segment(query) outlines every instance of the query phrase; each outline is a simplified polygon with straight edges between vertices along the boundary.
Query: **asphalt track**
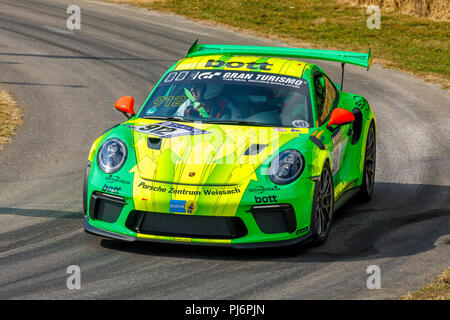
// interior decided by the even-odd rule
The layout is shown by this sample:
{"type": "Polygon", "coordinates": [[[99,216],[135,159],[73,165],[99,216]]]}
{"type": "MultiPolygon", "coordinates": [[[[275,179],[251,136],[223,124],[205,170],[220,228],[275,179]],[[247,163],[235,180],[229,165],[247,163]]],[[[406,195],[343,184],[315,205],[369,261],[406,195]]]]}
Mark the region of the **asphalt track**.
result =
{"type": "MultiPolygon", "coordinates": [[[[84,234],[82,208],[82,181],[90,145],[105,129],[126,119],[113,108],[114,100],[123,95],[134,95],[138,108],[162,74],[174,61],[182,57],[196,37],[205,43],[283,45],[211,26],[200,25],[176,16],[151,12],[135,8],[84,1],[28,0],[1,0],[0,5],[0,86],[12,92],[24,110],[24,122],[13,141],[0,154],[0,299],[346,299],[367,299],[394,298],[417,289],[450,265],[450,171],[449,92],[411,76],[375,65],[369,72],[357,67],[347,66],[344,90],[364,95],[372,105],[378,120],[377,170],[374,198],[369,204],[350,203],[338,212],[328,242],[320,247],[303,246],[299,248],[251,251],[143,243],[128,244],[84,234]],[[66,8],[73,3],[81,7],[81,29],[70,33],[66,28],[66,8]],[[78,265],[81,270],[81,290],[68,290],[66,285],[68,265],[78,265]],[[369,290],[366,285],[370,264],[381,268],[381,289],[369,290]]],[[[333,63],[320,63],[333,79],[340,80],[340,66],[333,63]]]]}

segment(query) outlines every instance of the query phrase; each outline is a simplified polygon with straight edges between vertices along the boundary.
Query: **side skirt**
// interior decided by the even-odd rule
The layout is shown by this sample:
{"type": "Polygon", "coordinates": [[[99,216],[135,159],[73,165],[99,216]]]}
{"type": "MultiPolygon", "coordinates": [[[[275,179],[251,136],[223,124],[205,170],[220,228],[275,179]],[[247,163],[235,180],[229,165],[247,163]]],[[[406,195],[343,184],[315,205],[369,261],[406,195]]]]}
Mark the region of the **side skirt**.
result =
{"type": "Polygon", "coordinates": [[[334,211],[338,210],[341,207],[348,201],[360,190],[360,186],[356,186],[358,187],[354,187],[343,192],[339,198],[335,200],[334,209],[334,211]]]}

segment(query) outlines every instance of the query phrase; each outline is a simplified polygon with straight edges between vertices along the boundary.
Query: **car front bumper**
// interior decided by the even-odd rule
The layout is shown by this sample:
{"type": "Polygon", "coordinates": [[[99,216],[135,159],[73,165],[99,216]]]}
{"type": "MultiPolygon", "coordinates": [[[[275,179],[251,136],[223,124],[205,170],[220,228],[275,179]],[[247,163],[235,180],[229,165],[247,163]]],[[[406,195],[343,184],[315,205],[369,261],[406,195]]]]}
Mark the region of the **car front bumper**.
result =
{"type": "Polygon", "coordinates": [[[220,246],[238,248],[251,248],[295,245],[306,240],[310,237],[311,210],[315,182],[305,176],[285,190],[277,189],[271,193],[260,193],[258,188],[250,185],[241,191],[245,193],[236,209],[222,211],[226,214],[220,214],[207,208],[195,214],[180,213],[145,209],[136,206],[141,204],[142,196],[137,196],[132,190],[128,193],[122,192],[118,195],[103,188],[102,184],[87,183],[86,190],[86,216],[84,224],[86,232],[103,237],[127,241],[149,241],[167,243],[177,243],[197,245],[220,246]],[[276,203],[267,202],[272,194],[276,194],[276,203]],[[258,200],[263,199],[263,204],[258,200]]]}
{"type": "Polygon", "coordinates": [[[267,248],[289,246],[296,245],[305,242],[311,238],[311,231],[305,234],[296,238],[286,240],[270,241],[248,243],[214,242],[213,240],[185,238],[183,239],[167,239],[152,237],[142,237],[125,235],[101,229],[90,225],[87,216],[84,220],[84,229],[86,233],[105,238],[129,242],[144,241],[162,243],[174,244],[174,243],[187,245],[191,245],[228,247],[236,249],[250,249],[267,248]]]}

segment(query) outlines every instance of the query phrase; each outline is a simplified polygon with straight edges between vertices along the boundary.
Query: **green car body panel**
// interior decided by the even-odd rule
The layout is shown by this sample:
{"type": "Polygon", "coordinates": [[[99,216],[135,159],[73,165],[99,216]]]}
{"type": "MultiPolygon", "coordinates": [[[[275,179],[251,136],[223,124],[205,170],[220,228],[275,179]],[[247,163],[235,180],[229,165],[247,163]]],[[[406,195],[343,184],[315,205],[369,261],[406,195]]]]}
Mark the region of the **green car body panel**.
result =
{"type": "MultiPolygon", "coordinates": [[[[364,97],[342,91],[327,77],[319,66],[283,57],[314,58],[354,64],[369,68],[372,54],[304,49],[219,45],[201,45],[194,43],[185,58],[172,65],[153,89],[140,111],[125,122],[105,132],[93,143],[89,156],[84,188],[85,228],[87,232],[105,237],[129,241],[139,240],[161,242],[225,246],[250,248],[294,244],[309,238],[313,234],[312,219],[317,184],[326,163],[331,168],[334,191],[334,211],[363,185],[366,143],[370,125],[376,129],[376,121],[370,105],[364,97]],[[162,80],[172,73],[187,70],[243,70],[248,73],[259,72],[277,76],[296,77],[307,83],[313,120],[309,127],[241,125],[229,123],[188,122],[184,121],[144,118],[143,112],[162,80]],[[297,150],[301,155],[302,167],[300,176],[290,183],[276,184],[269,174],[272,161],[285,150],[297,150]],[[126,160],[117,171],[106,174],[99,164],[99,150],[111,138],[122,141],[126,149],[126,160]],[[315,81],[323,81],[334,99],[327,110],[318,115],[315,81]],[[352,123],[329,127],[331,113],[336,109],[346,109],[355,116],[352,123]],[[160,134],[168,127],[174,132],[184,132],[173,136],[160,134]],[[264,150],[249,151],[253,145],[259,145],[264,150]],[[229,156],[235,159],[231,162],[223,160],[229,156]]],[[[171,97],[172,105],[177,105],[171,97]]]]}

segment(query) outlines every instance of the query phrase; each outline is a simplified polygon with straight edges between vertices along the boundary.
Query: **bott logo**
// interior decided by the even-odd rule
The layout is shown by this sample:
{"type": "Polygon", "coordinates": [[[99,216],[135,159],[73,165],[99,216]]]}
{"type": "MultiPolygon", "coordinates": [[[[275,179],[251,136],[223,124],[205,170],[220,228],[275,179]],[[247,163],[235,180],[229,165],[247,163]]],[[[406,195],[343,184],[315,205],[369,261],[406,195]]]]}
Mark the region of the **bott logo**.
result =
{"type": "Polygon", "coordinates": [[[265,196],[261,197],[255,196],[255,202],[258,203],[269,203],[278,202],[277,196],[273,195],[268,195],[270,196],[265,196]]]}
{"type": "Polygon", "coordinates": [[[271,70],[271,66],[273,66],[273,64],[265,63],[267,62],[262,63],[252,62],[253,63],[233,62],[226,62],[218,60],[210,60],[206,63],[205,67],[208,67],[219,68],[225,65],[226,67],[231,68],[242,68],[246,63],[248,69],[255,70],[259,69],[260,70],[271,70]]]}
{"type": "Polygon", "coordinates": [[[119,194],[119,192],[121,189],[122,188],[118,187],[109,186],[105,184],[102,189],[103,192],[107,192],[117,194],[119,194]]]}

